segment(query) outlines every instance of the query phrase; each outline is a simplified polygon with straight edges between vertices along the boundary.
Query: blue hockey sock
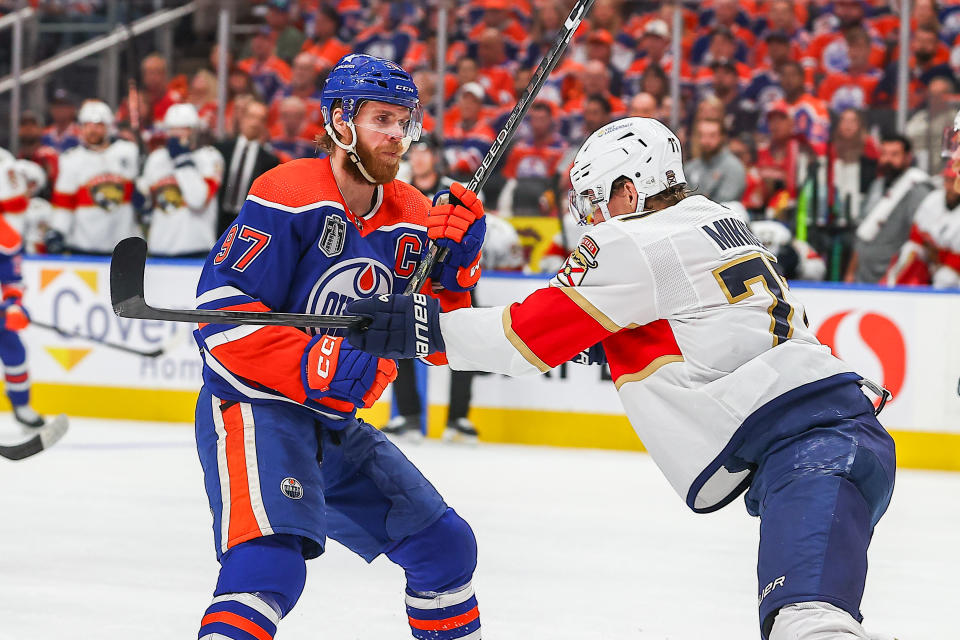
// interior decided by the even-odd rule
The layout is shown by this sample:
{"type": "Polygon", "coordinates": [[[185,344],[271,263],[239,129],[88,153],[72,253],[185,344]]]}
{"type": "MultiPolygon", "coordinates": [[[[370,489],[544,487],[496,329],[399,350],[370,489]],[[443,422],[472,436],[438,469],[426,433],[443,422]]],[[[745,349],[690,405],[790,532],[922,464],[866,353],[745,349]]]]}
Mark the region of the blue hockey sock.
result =
{"type": "Polygon", "coordinates": [[[273,640],[280,618],[280,614],[264,600],[252,593],[233,593],[215,597],[212,603],[205,611],[198,636],[200,640],[227,638],[231,640],[273,640]]]}
{"type": "Polygon", "coordinates": [[[390,559],[404,568],[407,580],[406,607],[413,637],[423,640],[475,640],[480,638],[480,621],[478,607],[471,580],[477,557],[476,541],[470,526],[449,507],[440,519],[423,530],[408,537],[387,554],[390,559]]]}
{"type": "Polygon", "coordinates": [[[303,589],[305,581],[305,563],[302,553],[302,539],[296,535],[278,534],[253,539],[231,548],[221,557],[221,568],[213,602],[204,614],[199,634],[200,640],[226,639],[235,640],[272,640],[280,619],[293,608],[303,589]]]}
{"type": "Polygon", "coordinates": [[[480,636],[480,620],[477,600],[471,583],[468,583],[458,590],[441,594],[413,592],[408,588],[406,598],[406,608],[413,637],[422,640],[478,640],[480,636]]]}

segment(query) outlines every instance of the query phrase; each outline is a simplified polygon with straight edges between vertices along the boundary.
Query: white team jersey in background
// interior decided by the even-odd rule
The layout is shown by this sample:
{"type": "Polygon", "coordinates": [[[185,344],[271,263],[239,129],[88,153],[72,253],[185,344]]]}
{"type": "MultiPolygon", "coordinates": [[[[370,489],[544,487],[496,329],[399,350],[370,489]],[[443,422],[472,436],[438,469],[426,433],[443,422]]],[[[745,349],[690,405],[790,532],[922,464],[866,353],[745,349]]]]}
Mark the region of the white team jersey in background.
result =
{"type": "Polygon", "coordinates": [[[483,370],[515,375],[544,371],[568,360],[581,350],[602,340],[613,378],[630,423],[672,485],[695,511],[709,511],[725,504],[742,486],[750,470],[729,471],[721,465],[730,452],[723,452],[745,420],[768,402],[802,385],[852,370],[821,345],[806,324],[803,306],[774,269],[774,257],[734,213],[702,196],[692,196],[667,209],[617,217],[590,229],[551,283],[512,307],[453,311],[441,315],[441,327],[450,367],[460,370],[483,370]]]}
{"type": "Polygon", "coordinates": [[[81,145],[70,149],[60,156],[58,177],[51,202],[54,207],[53,228],[64,234],[68,247],[77,250],[108,254],[121,239],[140,234],[131,201],[135,180],[138,173],[138,149],[134,143],[118,139],[103,150],[93,150],[81,145]]]}
{"type": "Polygon", "coordinates": [[[0,209],[6,222],[15,230],[22,235],[24,228],[24,215],[27,211],[29,198],[26,180],[20,174],[16,167],[16,158],[7,150],[0,148],[0,209]]]}
{"type": "Polygon", "coordinates": [[[142,175],[137,182],[138,188],[152,208],[151,222],[147,236],[149,253],[171,256],[209,251],[216,242],[217,193],[222,182],[224,163],[221,153],[211,146],[204,146],[189,153],[192,162],[180,160],[176,168],[166,148],[157,149],[148,156],[142,175]]]}

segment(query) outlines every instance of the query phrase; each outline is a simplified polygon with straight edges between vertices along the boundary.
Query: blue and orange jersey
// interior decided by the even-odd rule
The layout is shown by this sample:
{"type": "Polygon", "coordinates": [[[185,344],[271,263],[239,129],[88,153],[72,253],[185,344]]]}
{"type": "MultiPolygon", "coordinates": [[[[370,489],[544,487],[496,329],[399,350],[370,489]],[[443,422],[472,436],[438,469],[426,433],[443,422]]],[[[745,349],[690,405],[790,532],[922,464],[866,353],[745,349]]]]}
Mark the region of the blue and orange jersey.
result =
{"type": "Polygon", "coordinates": [[[825,153],[829,142],[831,121],[826,104],[821,100],[809,94],[804,94],[794,102],[788,104],[794,124],[794,134],[810,145],[816,153],[825,153]]]}
{"type": "Polygon", "coordinates": [[[241,61],[237,65],[240,70],[248,74],[268,105],[273,98],[285,85],[289,84],[292,78],[292,72],[290,66],[283,60],[276,56],[272,56],[262,62],[252,57],[241,61]]]}
{"type": "Polygon", "coordinates": [[[515,143],[507,157],[502,173],[506,178],[548,178],[558,174],[559,164],[567,149],[567,145],[559,135],[555,135],[545,144],[537,144],[531,137],[525,138],[515,143]]]}
{"type": "Polygon", "coordinates": [[[54,148],[58,153],[62,153],[80,144],[80,134],[79,125],[72,123],[60,133],[54,125],[48,126],[44,131],[42,139],[42,144],[54,148]]]}
{"type": "Polygon", "coordinates": [[[321,93],[318,89],[307,95],[300,94],[296,93],[291,85],[286,85],[277,91],[270,105],[268,117],[268,123],[271,127],[279,120],[280,104],[283,99],[293,96],[298,97],[305,102],[306,110],[307,120],[314,125],[323,127],[323,119],[321,109],[321,93]]]}
{"type": "MultiPolygon", "coordinates": [[[[346,205],[334,178],[329,158],[295,160],[274,168],[256,179],[234,224],[227,230],[207,258],[197,287],[197,309],[289,312],[319,314],[342,314],[349,301],[380,294],[402,292],[426,251],[428,200],[412,186],[397,180],[377,187],[375,207],[364,216],[355,215],[346,205]]],[[[301,358],[312,333],[298,328],[201,324],[195,334],[204,359],[203,379],[210,392],[222,399],[258,403],[290,403],[301,405],[332,426],[354,415],[354,405],[334,398],[307,400],[301,379],[301,358]]],[[[469,294],[443,291],[434,294],[446,310],[469,305],[469,294]]],[[[429,281],[423,292],[432,292],[429,281]]]]}
{"type": "Polygon", "coordinates": [[[879,69],[874,69],[864,74],[836,73],[827,74],[818,87],[818,97],[826,103],[831,111],[838,113],[848,108],[863,109],[874,103],[874,92],[881,78],[881,73],[879,69]]]}
{"type": "Polygon", "coordinates": [[[414,26],[403,24],[390,29],[383,23],[377,23],[362,31],[355,37],[352,47],[352,53],[362,53],[387,59],[399,63],[404,59],[409,49],[419,38],[418,32],[414,26]]]}
{"type": "Polygon", "coordinates": [[[479,166],[481,162],[491,147],[496,137],[496,133],[481,119],[469,127],[464,127],[464,123],[448,115],[444,122],[444,152],[446,161],[450,171],[455,174],[473,173],[479,166]]]}
{"type": "Polygon", "coordinates": [[[330,69],[344,56],[350,53],[350,47],[336,38],[329,38],[323,42],[318,42],[307,40],[302,47],[302,51],[309,53],[315,57],[317,70],[330,69]]]}

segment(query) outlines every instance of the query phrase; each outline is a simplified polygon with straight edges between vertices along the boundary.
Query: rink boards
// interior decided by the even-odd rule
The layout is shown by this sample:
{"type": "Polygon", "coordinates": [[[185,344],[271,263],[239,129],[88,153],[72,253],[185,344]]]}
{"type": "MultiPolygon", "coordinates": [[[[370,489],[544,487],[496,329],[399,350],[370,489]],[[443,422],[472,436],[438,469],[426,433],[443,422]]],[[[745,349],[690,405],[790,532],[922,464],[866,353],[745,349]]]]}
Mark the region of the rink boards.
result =
{"type": "MultiPolygon", "coordinates": [[[[107,260],[32,258],[24,260],[27,306],[34,319],[56,325],[70,333],[78,333],[145,350],[165,348],[164,356],[153,359],[127,354],[80,339],[64,337],[53,332],[32,326],[23,333],[28,350],[35,405],[39,411],[85,416],[192,422],[194,400],[200,383],[200,359],[188,325],[116,318],[109,304],[109,265],[107,260]]],[[[809,320],[819,337],[862,374],[885,384],[895,395],[882,414],[882,421],[896,436],[900,466],[960,470],[960,323],[956,319],[960,293],[796,283],[794,287],[805,303],[809,320]]],[[[545,376],[514,379],[493,375],[475,377],[471,417],[486,441],[641,450],[642,446],[623,415],[615,389],[600,367],[565,366],[545,376]]],[[[150,261],[146,277],[147,302],[158,306],[191,307],[200,266],[198,262],[150,261]]],[[[485,274],[477,293],[479,304],[489,306],[517,301],[545,282],[544,278],[505,274],[485,274]]],[[[429,432],[437,434],[444,424],[449,375],[445,367],[428,370],[429,432]]],[[[387,397],[366,413],[368,420],[379,425],[390,411],[387,397]]]]}

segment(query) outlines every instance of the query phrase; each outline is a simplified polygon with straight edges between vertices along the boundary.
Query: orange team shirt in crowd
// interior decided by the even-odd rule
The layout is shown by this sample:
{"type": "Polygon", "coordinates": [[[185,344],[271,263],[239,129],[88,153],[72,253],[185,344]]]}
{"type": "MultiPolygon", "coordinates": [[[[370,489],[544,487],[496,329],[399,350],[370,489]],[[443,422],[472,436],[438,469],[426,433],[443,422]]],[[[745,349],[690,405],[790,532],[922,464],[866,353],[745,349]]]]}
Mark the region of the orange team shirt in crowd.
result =
{"type": "MultiPolygon", "coordinates": [[[[317,136],[323,133],[323,129],[319,126],[309,121],[305,121],[299,132],[294,136],[298,139],[313,142],[317,136]]],[[[281,123],[279,122],[268,128],[270,139],[285,139],[288,137],[281,123]]]]}
{"type": "MultiPolygon", "coordinates": [[[[627,110],[624,101],[607,91],[603,97],[608,101],[611,107],[611,119],[618,119],[625,116],[627,110]]],[[[587,96],[581,95],[563,105],[563,110],[565,115],[578,114],[582,113],[587,96]]]]}
{"type": "MultiPolygon", "coordinates": [[[[506,27],[500,30],[500,35],[511,44],[518,48],[522,47],[530,36],[520,23],[512,19],[508,23],[506,27]]],[[[475,26],[469,32],[466,39],[473,42],[478,41],[483,32],[489,27],[482,21],[475,26]]]]}
{"type": "MultiPolygon", "coordinates": [[[[822,74],[845,71],[849,61],[846,41],[842,32],[836,31],[818,35],[811,42],[802,61],[804,65],[813,68],[818,73],[822,74]]],[[[886,52],[884,47],[878,40],[876,31],[870,30],[872,41],[870,60],[870,64],[876,68],[882,69],[886,58],[886,52]]]]}
{"type": "MultiPolygon", "coordinates": [[[[672,17],[666,19],[660,14],[656,12],[635,14],[627,21],[624,30],[628,35],[638,41],[643,36],[645,28],[650,21],[659,19],[665,21],[672,31],[672,17]]],[[[682,9],[682,15],[683,37],[684,43],[681,43],[688,51],[699,28],[699,18],[697,12],[687,9],[682,9]]]]}
{"type": "MultiPolygon", "coordinates": [[[[434,70],[431,60],[432,49],[436,48],[435,42],[430,44],[423,41],[415,41],[409,48],[401,66],[410,73],[422,69],[434,70]]],[[[459,59],[466,56],[467,51],[465,42],[460,41],[448,42],[446,60],[447,68],[453,68],[459,59]]]]}
{"type": "Polygon", "coordinates": [[[514,91],[514,79],[510,71],[503,67],[496,66],[481,68],[478,71],[478,81],[484,89],[486,95],[496,103],[502,105],[511,103],[515,100],[514,91]]]}
{"type": "MultiPolygon", "coordinates": [[[[648,57],[642,57],[634,60],[630,66],[623,74],[624,85],[628,87],[636,85],[636,88],[639,89],[640,78],[650,65],[652,60],[648,57]]],[[[692,82],[695,74],[692,67],[685,58],[681,64],[680,70],[681,82],[692,82]]],[[[660,67],[669,77],[672,72],[673,62],[673,57],[668,53],[660,60],[660,67]]]]}
{"type": "MultiPolygon", "coordinates": [[[[711,85],[714,77],[714,69],[710,66],[704,65],[698,69],[694,77],[694,81],[697,86],[711,85]]],[[[733,61],[735,66],[741,88],[749,84],[753,77],[754,70],[746,64],[737,61],[733,61]]]]}
{"type": "Polygon", "coordinates": [[[841,72],[827,74],[818,88],[818,97],[826,103],[831,111],[838,113],[848,108],[860,109],[870,106],[873,102],[874,91],[882,75],[880,70],[874,70],[866,74],[853,75],[841,72]]]}
{"type": "Polygon", "coordinates": [[[324,43],[319,43],[307,40],[302,47],[302,51],[312,54],[316,60],[316,66],[318,70],[331,68],[344,56],[351,52],[350,48],[340,40],[330,37],[324,43]]]}
{"type": "MultiPolygon", "coordinates": [[[[304,101],[306,108],[306,117],[309,122],[322,126],[323,121],[321,109],[320,91],[315,91],[309,96],[303,96],[297,95],[300,99],[304,101]]],[[[291,87],[287,86],[276,93],[269,106],[268,125],[272,125],[279,121],[280,103],[286,98],[296,94],[291,93],[291,87]]]]}
{"type": "Polygon", "coordinates": [[[825,103],[817,97],[805,93],[793,103],[785,102],[789,107],[791,118],[794,124],[794,134],[809,144],[815,153],[824,153],[829,142],[830,128],[831,123],[829,113],[825,103]]]}
{"type": "Polygon", "coordinates": [[[559,135],[555,135],[546,145],[536,145],[531,137],[516,143],[509,154],[502,171],[503,176],[507,178],[526,178],[530,177],[543,178],[548,178],[557,174],[559,164],[567,149],[565,142],[559,135]]]}

